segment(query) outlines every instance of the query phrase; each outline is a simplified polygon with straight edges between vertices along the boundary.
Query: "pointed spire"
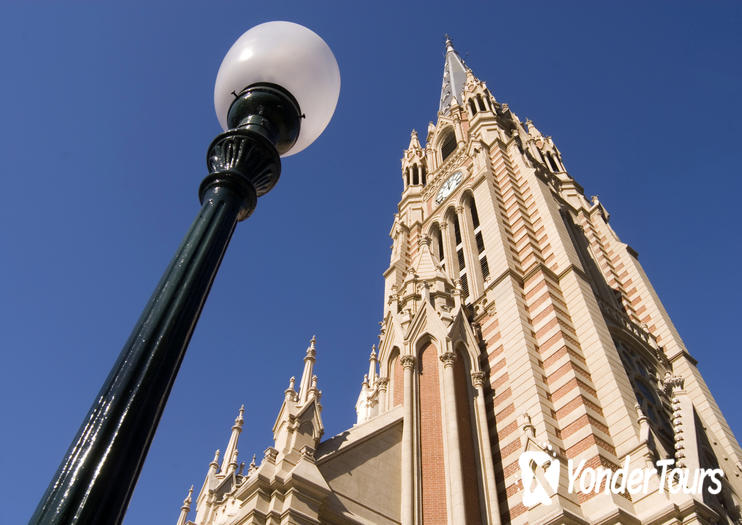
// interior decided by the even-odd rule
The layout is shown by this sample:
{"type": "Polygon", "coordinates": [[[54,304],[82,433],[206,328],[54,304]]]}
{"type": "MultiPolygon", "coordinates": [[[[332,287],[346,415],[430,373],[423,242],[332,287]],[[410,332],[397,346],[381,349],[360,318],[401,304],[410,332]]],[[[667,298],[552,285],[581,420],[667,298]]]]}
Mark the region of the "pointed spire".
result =
{"type": "Polygon", "coordinates": [[[228,473],[232,473],[232,472],[236,471],[238,465],[237,461],[238,455],[238,450],[239,449],[235,448],[232,455],[232,458],[229,464],[228,473]]]}
{"type": "Polygon", "coordinates": [[[221,450],[217,449],[212,460],[209,465],[209,469],[208,474],[215,474],[219,472],[219,461],[220,451],[221,450]]]}
{"type": "Polygon", "coordinates": [[[244,421],[244,413],[245,409],[244,404],[240,408],[237,416],[235,419],[229,441],[222,460],[221,471],[228,474],[236,470],[237,448],[239,438],[244,421]]]}
{"type": "Polygon", "coordinates": [[[309,391],[310,396],[312,396],[319,400],[321,396],[321,392],[318,388],[318,379],[316,375],[312,375],[311,387],[309,391]]]}
{"type": "Polygon", "coordinates": [[[253,454],[252,457],[250,464],[248,466],[247,476],[250,476],[253,472],[257,470],[256,459],[256,454],[253,454]]]}
{"type": "Polygon", "coordinates": [[[435,278],[439,278],[445,281],[450,282],[447,276],[436,262],[430,248],[431,238],[426,235],[422,235],[419,240],[419,250],[416,259],[413,261],[410,274],[415,276],[421,280],[430,280],[435,278]]]}
{"type": "Polygon", "coordinates": [[[452,104],[461,104],[463,89],[466,83],[467,77],[467,67],[462,59],[455,50],[449,37],[446,34],[446,52],[440,102],[439,107],[439,113],[447,115],[452,104]]]}
{"type": "Polygon", "coordinates": [[[191,486],[181,508],[181,511],[176,525],[185,525],[186,523],[187,517],[189,513],[191,508],[193,488],[193,484],[191,486]]]}
{"type": "Polygon", "coordinates": [[[369,381],[369,386],[373,387],[376,382],[377,372],[376,374],[377,358],[375,346],[376,345],[372,345],[372,348],[369,360],[369,371],[368,375],[369,381]]]}
{"type": "Polygon", "coordinates": [[[300,384],[299,398],[299,402],[303,403],[307,401],[309,394],[313,372],[313,366],[316,359],[316,336],[313,336],[310,341],[310,345],[307,349],[304,361],[305,364],[300,384]]]}
{"type": "Polygon", "coordinates": [[[422,149],[419,140],[418,136],[417,131],[413,129],[411,132],[411,136],[410,141],[408,148],[408,150],[415,150],[422,149]]]}
{"type": "Polygon", "coordinates": [[[297,397],[297,394],[295,390],[295,378],[296,377],[292,376],[289,381],[289,385],[285,391],[285,401],[295,401],[297,397]]]}

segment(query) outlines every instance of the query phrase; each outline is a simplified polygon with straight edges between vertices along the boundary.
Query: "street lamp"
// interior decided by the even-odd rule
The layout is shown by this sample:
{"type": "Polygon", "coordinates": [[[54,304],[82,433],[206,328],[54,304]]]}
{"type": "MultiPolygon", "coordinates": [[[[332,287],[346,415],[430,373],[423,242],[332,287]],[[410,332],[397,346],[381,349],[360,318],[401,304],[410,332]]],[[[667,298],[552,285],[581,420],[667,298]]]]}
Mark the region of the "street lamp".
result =
{"type": "Polygon", "coordinates": [[[253,27],[241,36],[227,53],[217,75],[214,98],[217,118],[225,131],[214,139],[207,152],[208,175],[198,188],[202,208],[159,283],[113,367],[31,519],[30,524],[119,524],[122,520],[161,415],[202,308],[237,222],[246,219],[256,207],[257,198],[272,189],[280,175],[280,157],[295,154],[313,142],[329,123],[339,96],[340,78],[336,59],[327,44],[308,28],[289,22],[270,22],[253,27]]]}

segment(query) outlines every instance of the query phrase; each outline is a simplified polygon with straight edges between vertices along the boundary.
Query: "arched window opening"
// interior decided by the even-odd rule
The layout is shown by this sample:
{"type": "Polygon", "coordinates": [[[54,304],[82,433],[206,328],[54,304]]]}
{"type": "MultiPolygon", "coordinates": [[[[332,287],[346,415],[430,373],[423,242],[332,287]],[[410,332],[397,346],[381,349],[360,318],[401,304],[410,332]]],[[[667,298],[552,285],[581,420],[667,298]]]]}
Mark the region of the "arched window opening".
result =
{"type": "Polygon", "coordinates": [[[424,185],[426,185],[426,172],[425,167],[426,166],[422,165],[420,167],[422,183],[424,185]]]}
{"type": "Polygon", "coordinates": [[[456,139],[454,132],[450,128],[444,136],[441,145],[441,153],[442,161],[444,161],[455,151],[457,146],[456,139]]]}
{"type": "Polygon", "coordinates": [[[417,166],[416,164],[412,169],[413,177],[413,185],[418,185],[419,183],[419,178],[417,166]]]}
{"type": "Polygon", "coordinates": [[[465,302],[469,296],[469,286],[467,274],[466,261],[464,253],[464,246],[461,233],[461,225],[460,223],[461,219],[458,215],[453,218],[456,255],[459,272],[459,278],[462,289],[462,295],[465,302]]]}
{"type": "Polygon", "coordinates": [[[405,170],[405,175],[406,187],[410,185],[410,177],[409,168],[408,168],[406,169],[405,170]]]}
{"type": "Polygon", "coordinates": [[[476,205],[474,198],[472,196],[468,201],[468,207],[470,211],[472,221],[473,231],[481,275],[483,280],[489,276],[489,268],[485,251],[485,247],[480,222],[476,205]]]}
{"type": "MultiPolygon", "coordinates": [[[[476,418],[473,405],[474,399],[470,394],[468,386],[471,382],[471,368],[468,354],[463,344],[459,343],[455,351],[456,357],[454,364],[454,393],[458,423],[459,449],[462,465],[477,465],[477,442],[475,428],[476,418]]],[[[486,522],[481,519],[480,510],[483,502],[480,501],[481,495],[478,488],[477,477],[473,472],[463,478],[464,488],[464,508],[458,511],[465,515],[465,523],[478,525],[486,522]]]]}
{"type": "Polygon", "coordinates": [[[656,362],[651,361],[637,349],[632,348],[621,340],[614,339],[614,343],[617,349],[634,391],[637,401],[645,415],[648,417],[650,425],[659,438],[662,445],[666,450],[672,450],[673,444],[673,433],[671,425],[671,408],[665,395],[661,390],[653,386],[657,384],[657,379],[660,375],[656,362]]]}
{"type": "Polygon", "coordinates": [[[438,229],[437,241],[439,261],[445,271],[445,254],[444,249],[442,232],[438,229]]]}
{"type": "Polygon", "coordinates": [[[475,202],[472,198],[470,201],[470,209],[472,218],[472,222],[474,229],[478,228],[480,224],[477,210],[475,202]]]}
{"type": "Polygon", "coordinates": [[[479,108],[481,111],[485,111],[486,110],[486,106],[482,97],[480,96],[482,95],[477,95],[477,100],[479,107],[479,108]]]}
{"type": "Polygon", "coordinates": [[[470,98],[469,103],[470,112],[472,116],[476,115],[477,111],[476,107],[473,100],[471,99],[470,98]]]}
{"type": "Polygon", "coordinates": [[[461,268],[465,269],[465,259],[463,251],[463,248],[458,248],[457,251],[457,258],[459,266],[459,268],[461,268]]]}
{"type": "Polygon", "coordinates": [[[555,161],[553,157],[549,152],[547,155],[547,159],[549,164],[553,172],[559,171],[559,170],[555,161]]]}
{"type": "Polygon", "coordinates": [[[469,290],[468,281],[466,273],[463,273],[460,278],[460,280],[462,291],[462,297],[465,303],[467,301],[469,297],[469,290]]]}
{"type": "Polygon", "coordinates": [[[422,510],[419,522],[426,523],[440,523],[440,518],[447,515],[446,498],[446,481],[439,457],[444,458],[444,443],[441,436],[444,431],[443,420],[443,409],[440,392],[440,386],[442,378],[439,374],[439,368],[440,362],[436,348],[431,342],[427,342],[420,351],[418,359],[418,423],[421,429],[426,429],[419,435],[419,448],[426,452],[420,455],[419,462],[420,473],[424,481],[420,496],[422,510]]]}
{"type": "Polygon", "coordinates": [[[432,240],[431,245],[431,250],[439,262],[443,263],[444,257],[444,250],[442,232],[438,224],[437,223],[433,225],[430,231],[430,236],[432,240]]]}
{"type": "Polygon", "coordinates": [[[388,398],[387,405],[390,409],[391,407],[403,404],[403,370],[398,358],[400,354],[399,349],[395,347],[392,351],[389,362],[388,375],[391,379],[388,389],[388,398]]]}

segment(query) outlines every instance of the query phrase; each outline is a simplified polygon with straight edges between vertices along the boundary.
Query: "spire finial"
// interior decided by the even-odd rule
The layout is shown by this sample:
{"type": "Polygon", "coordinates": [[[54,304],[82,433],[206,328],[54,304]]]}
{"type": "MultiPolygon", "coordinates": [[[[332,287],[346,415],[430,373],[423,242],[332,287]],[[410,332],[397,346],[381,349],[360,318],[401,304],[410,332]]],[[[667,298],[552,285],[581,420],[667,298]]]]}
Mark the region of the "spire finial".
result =
{"type": "Polygon", "coordinates": [[[444,36],[445,40],[446,52],[455,52],[452,42],[449,35],[446,33],[444,36]]]}
{"type": "Polygon", "coordinates": [[[421,149],[421,145],[416,130],[412,129],[410,137],[410,141],[407,149],[406,156],[410,156],[412,151],[413,152],[417,151],[421,149]]]}
{"type": "Polygon", "coordinates": [[[219,461],[220,451],[221,450],[217,449],[212,460],[209,465],[209,468],[212,469],[212,468],[216,471],[218,471],[219,467],[219,461]]]}
{"type": "Polygon", "coordinates": [[[236,417],[235,421],[235,425],[242,427],[242,426],[244,422],[244,416],[245,408],[244,404],[242,404],[239,410],[238,416],[236,417]]]}
{"type": "Polygon", "coordinates": [[[298,400],[301,404],[307,401],[311,385],[313,370],[313,366],[316,359],[316,336],[313,336],[311,340],[304,359],[304,368],[299,387],[298,400]]]}
{"type": "Polygon", "coordinates": [[[189,513],[191,508],[193,487],[192,485],[189,490],[186,498],[184,499],[180,514],[176,525],[185,525],[186,523],[187,517],[189,513]]]}
{"type": "Polygon", "coordinates": [[[313,335],[310,341],[310,344],[307,348],[306,353],[305,360],[309,358],[314,358],[316,355],[316,336],[313,335]]]}

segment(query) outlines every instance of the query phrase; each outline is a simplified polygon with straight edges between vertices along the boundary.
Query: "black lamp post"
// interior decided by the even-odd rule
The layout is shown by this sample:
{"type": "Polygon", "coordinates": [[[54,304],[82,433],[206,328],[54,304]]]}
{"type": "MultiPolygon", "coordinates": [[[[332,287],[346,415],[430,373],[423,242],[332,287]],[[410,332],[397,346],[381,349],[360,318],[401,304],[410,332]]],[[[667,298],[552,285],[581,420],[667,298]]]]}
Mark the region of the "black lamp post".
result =
{"type": "Polygon", "coordinates": [[[215,107],[225,132],[217,136],[208,149],[207,162],[209,173],[198,189],[202,207],[138,321],[29,523],[34,524],[120,524],[191,336],[237,222],[246,219],[256,207],[257,198],[271,189],[280,176],[280,157],[296,153],[314,141],[328,123],[336,105],[340,82],[337,64],[331,51],[321,38],[304,27],[288,22],[272,22],[256,26],[241,36],[227,54],[218,73],[215,91],[215,107]]]}

